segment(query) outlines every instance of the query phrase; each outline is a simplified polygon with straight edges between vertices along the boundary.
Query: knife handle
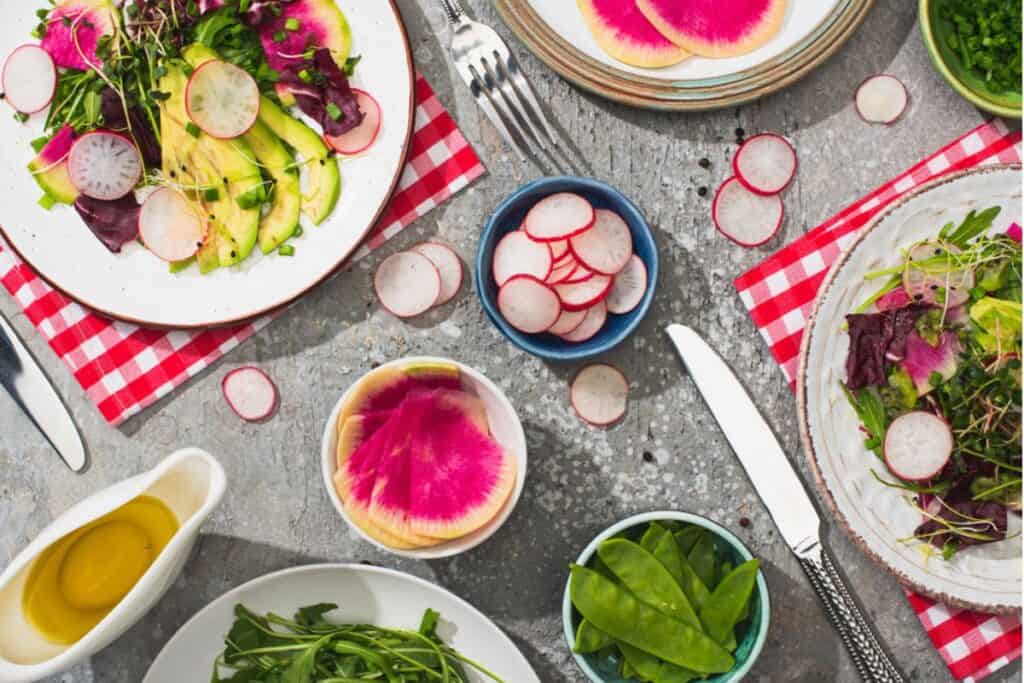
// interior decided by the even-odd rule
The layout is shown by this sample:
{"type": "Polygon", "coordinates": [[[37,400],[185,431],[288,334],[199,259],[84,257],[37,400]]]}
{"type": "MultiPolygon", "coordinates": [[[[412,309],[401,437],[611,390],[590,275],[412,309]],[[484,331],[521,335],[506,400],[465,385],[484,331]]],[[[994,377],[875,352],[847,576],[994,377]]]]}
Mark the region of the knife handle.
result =
{"type": "Polygon", "coordinates": [[[880,644],[848,590],[841,576],[829,556],[819,543],[806,552],[800,554],[798,558],[814,589],[822,601],[828,618],[837,630],[862,680],[871,683],[903,683],[905,679],[880,644]]]}

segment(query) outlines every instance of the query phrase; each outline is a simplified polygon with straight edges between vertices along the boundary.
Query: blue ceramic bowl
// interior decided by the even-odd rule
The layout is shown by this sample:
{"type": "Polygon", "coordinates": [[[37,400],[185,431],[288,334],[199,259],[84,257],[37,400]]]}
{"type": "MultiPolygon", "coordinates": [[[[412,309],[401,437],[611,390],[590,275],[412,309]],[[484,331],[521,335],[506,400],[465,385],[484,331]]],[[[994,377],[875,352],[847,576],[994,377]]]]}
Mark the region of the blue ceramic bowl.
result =
{"type": "Polygon", "coordinates": [[[650,308],[658,276],[658,261],[657,246],[645,217],[633,203],[613,187],[594,179],[565,176],[542,178],[522,187],[502,202],[489,218],[479,242],[475,276],[477,292],[486,313],[495,326],[516,346],[537,356],[551,360],[578,360],[596,356],[615,347],[633,332],[650,308]],[[571,343],[549,334],[524,334],[507,323],[498,312],[496,303],[498,288],[492,276],[492,264],[494,248],[503,236],[519,228],[528,210],[542,198],[558,192],[574,192],[584,197],[596,207],[613,210],[625,220],[631,231],[636,255],[644,262],[648,273],[648,285],[640,304],[631,312],[620,315],[610,314],[602,330],[585,342],[571,343]]]}
{"type": "MultiPolygon", "coordinates": [[[[686,512],[660,511],[635,515],[613,525],[597,536],[581,553],[575,564],[586,565],[592,560],[600,543],[609,538],[624,533],[629,536],[629,530],[656,521],[674,520],[703,527],[714,535],[717,548],[736,565],[752,559],[752,554],[735,535],[719,525],[703,517],[686,512]]],[[[703,679],[708,683],[736,683],[744,678],[759,656],[767,638],[770,616],[769,592],[762,572],[758,571],[749,617],[737,631],[738,646],[733,653],[735,664],[732,670],[703,679]]],[[[618,674],[618,660],[608,655],[572,653],[576,662],[592,683],[636,683],[631,679],[624,679],[618,674]]],[[[567,580],[563,598],[563,619],[564,637],[571,652],[581,616],[573,609],[567,580]]]]}

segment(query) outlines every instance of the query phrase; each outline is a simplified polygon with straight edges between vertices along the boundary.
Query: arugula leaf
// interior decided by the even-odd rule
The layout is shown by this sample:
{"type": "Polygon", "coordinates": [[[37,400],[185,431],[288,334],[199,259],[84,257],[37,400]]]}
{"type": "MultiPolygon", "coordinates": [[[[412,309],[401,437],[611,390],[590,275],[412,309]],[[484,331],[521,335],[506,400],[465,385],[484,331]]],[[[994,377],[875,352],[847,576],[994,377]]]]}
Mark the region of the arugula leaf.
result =
{"type": "Polygon", "coordinates": [[[882,440],[888,425],[888,419],[884,405],[878,394],[873,388],[869,387],[854,391],[847,388],[845,384],[840,384],[847,398],[870,437],[865,442],[865,446],[880,458],[884,457],[882,449],[882,440]]]}
{"type": "Polygon", "coordinates": [[[970,241],[987,232],[991,227],[994,220],[1001,211],[1001,207],[993,206],[978,213],[973,210],[968,214],[957,228],[953,229],[951,223],[946,225],[940,232],[940,238],[945,240],[958,247],[964,249],[970,241]]]}

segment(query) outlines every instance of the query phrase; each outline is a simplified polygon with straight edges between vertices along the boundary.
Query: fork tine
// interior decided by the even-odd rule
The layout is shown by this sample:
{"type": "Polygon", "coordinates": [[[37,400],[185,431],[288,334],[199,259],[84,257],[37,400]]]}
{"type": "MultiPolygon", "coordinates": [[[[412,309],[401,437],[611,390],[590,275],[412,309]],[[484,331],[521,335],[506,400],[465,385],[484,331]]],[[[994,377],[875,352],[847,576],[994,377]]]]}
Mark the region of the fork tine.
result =
{"type": "MultiPolygon", "coordinates": [[[[479,82],[483,83],[484,91],[493,105],[503,116],[509,129],[514,131],[527,152],[532,153],[529,135],[523,130],[510,104],[505,101],[496,84],[496,80],[488,66],[486,60],[481,60],[482,73],[476,74],[479,82]]],[[[476,68],[470,63],[469,67],[475,74],[476,68]]]]}
{"type": "Polygon", "coordinates": [[[529,104],[553,144],[558,145],[559,140],[547,118],[529,82],[524,76],[516,58],[513,54],[509,53],[508,58],[501,64],[509,76],[512,82],[529,104]]]}
{"type": "MultiPolygon", "coordinates": [[[[543,135],[535,123],[534,117],[530,115],[530,105],[521,96],[512,85],[508,77],[508,73],[498,52],[494,50],[491,55],[494,65],[489,71],[493,71],[493,75],[502,95],[513,111],[517,113],[530,131],[542,150],[547,151],[547,145],[543,135]]],[[[484,66],[489,66],[486,61],[484,66]]]]}
{"type": "Polygon", "coordinates": [[[485,114],[498,131],[507,144],[515,150],[523,162],[527,161],[527,157],[491,103],[482,84],[478,79],[471,66],[456,61],[456,67],[465,82],[476,100],[477,105],[485,114]]]}

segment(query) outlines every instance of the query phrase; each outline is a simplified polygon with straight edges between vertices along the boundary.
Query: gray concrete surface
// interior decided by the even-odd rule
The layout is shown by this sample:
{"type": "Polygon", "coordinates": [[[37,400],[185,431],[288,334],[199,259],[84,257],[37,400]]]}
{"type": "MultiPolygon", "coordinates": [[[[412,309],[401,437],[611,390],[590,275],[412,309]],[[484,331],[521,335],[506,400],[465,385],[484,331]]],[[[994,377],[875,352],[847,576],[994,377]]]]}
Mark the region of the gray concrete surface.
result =
{"type": "MultiPolygon", "coordinates": [[[[70,474],[6,397],[0,396],[0,561],[5,563],[57,514],[94,490],[151,466],[178,446],[197,445],[219,456],[229,474],[229,495],[210,521],[180,581],[149,615],[115,644],[51,682],[137,683],[164,642],[199,608],[229,588],[272,570],[316,561],[368,561],[425,576],[468,599],[497,621],[521,647],[544,681],[583,681],[563,641],[559,611],[567,564],[599,530],[630,513],[665,508],[704,513],[733,530],[764,560],[774,608],[769,642],[751,675],[752,681],[856,681],[856,674],[796,563],[787,551],[735,459],[667,345],[661,329],[672,320],[692,324],[716,343],[748,387],[802,470],[793,398],[730,285],[733,277],[924,155],[983,120],[983,116],[946,87],[932,68],[916,27],[916,2],[880,0],[856,36],[830,61],[791,89],[741,108],[693,116],[637,111],[580,92],[547,70],[515,41],[487,0],[471,0],[469,7],[508,38],[565,133],[577,144],[598,177],[618,185],[646,211],[658,233],[664,274],[653,310],[636,335],[609,356],[635,383],[627,420],[609,431],[590,430],[574,417],[566,401],[566,381],[577,365],[547,364],[514,349],[488,324],[472,290],[466,288],[454,303],[409,324],[378,311],[367,280],[374,260],[429,236],[452,243],[469,263],[488,212],[511,190],[541,173],[516,161],[481,117],[446,59],[447,31],[440,9],[427,0],[400,0],[418,62],[489,168],[488,176],[390,242],[379,254],[323,286],[219,365],[118,430],[108,426],[6,295],[0,302],[68,399],[92,453],[93,466],[83,477],[70,474]],[[453,357],[478,367],[505,389],[526,423],[531,463],[523,498],[508,524],[484,546],[455,559],[419,563],[399,560],[355,539],[330,505],[318,471],[319,440],[325,419],[340,393],[375,362],[421,352],[453,357]],[[708,218],[710,198],[697,195],[699,186],[715,187],[727,174],[736,128],[781,131],[796,142],[801,170],[784,198],[789,217],[781,235],[763,248],[744,251],[716,234],[708,218]],[[243,425],[223,402],[218,383],[229,367],[254,362],[274,376],[282,392],[281,412],[266,425],[243,425]],[[856,83],[879,70],[897,74],[911,90],[911,106],[903,120],[893,127],[870,127],[858,119],[849,103],[856,83]],[[697,165],[701,156],[713,160],[709,171],[697,165]]],[[[883,639],[912,681],[948,681],[949,673],[930,644],[897,584],[869,561],[833,527],[829,541],[883,639]]],[[[991,680],[1020,680],[1020,665],[1012,665],[991,680]]]]}

